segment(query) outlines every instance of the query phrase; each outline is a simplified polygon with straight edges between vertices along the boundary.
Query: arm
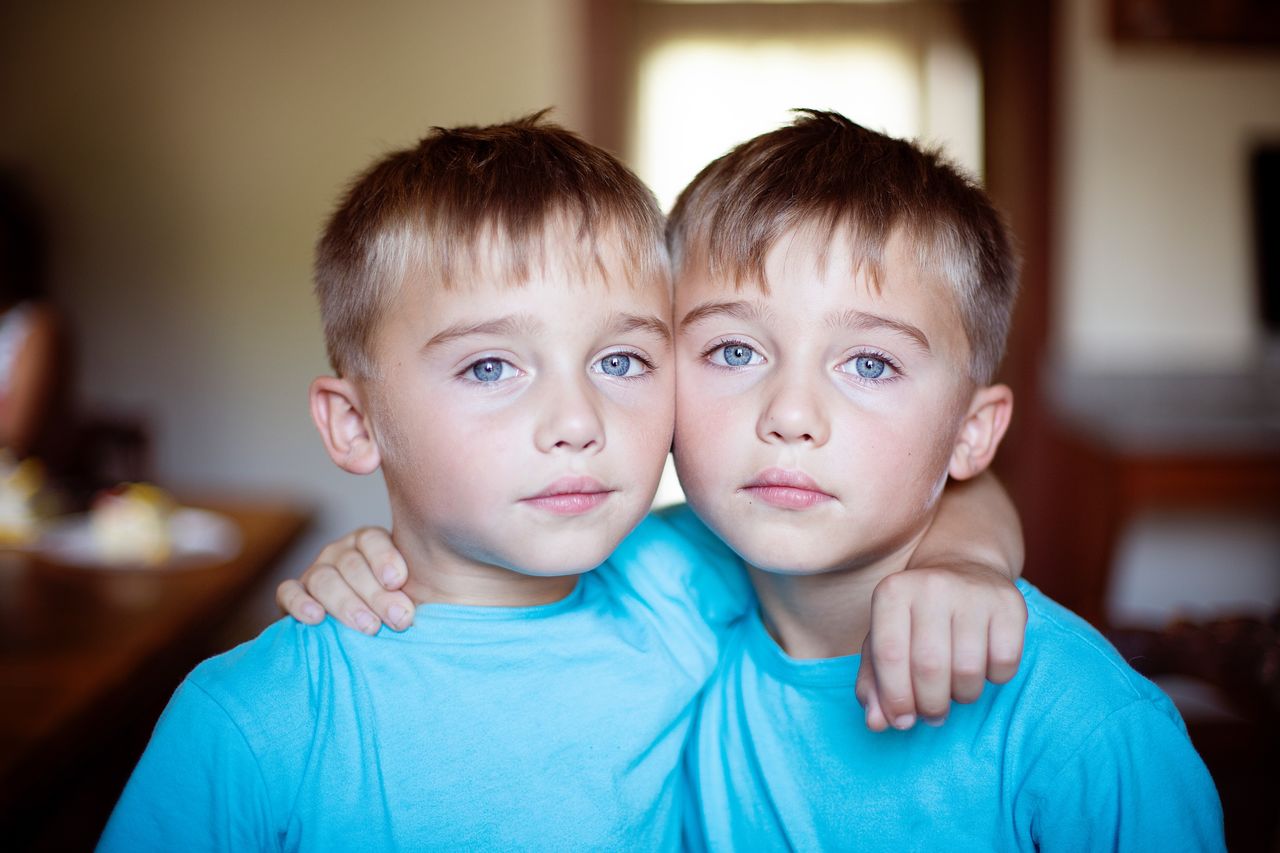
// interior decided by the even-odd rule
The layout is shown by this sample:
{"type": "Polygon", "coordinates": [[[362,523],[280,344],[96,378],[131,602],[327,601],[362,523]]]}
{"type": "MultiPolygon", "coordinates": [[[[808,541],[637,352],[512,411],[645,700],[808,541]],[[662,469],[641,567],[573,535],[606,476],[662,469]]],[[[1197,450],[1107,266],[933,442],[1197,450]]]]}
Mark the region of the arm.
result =
{"type": "Polygon", "coordinates": [[[1033,768],[1014,803],[1014,819],[1041,851],[1107,850],[1122,851],[1172,850],[1225,851],[1222,809],[1214,782],[1172,707],[1166,711],[1148,700],[1139,700],[1110,714],[1089,736],[1077,745],[1064,765],[1033,768]]]}
{"type": "Polygon", "coordinates": [[[1017,673],[1026,621],[1025,602],[1010,580],[1020,575],[1023,561],[1023,542],[1018,514],[998,481],[988,472],[969,481],[948,483],[928,534],[913,555],[907,571],[888,576],[873,594],[871,628],[864,648],[857,689],[870,728],[879,732],[890,726],[909,729],[920,716],[936,724],[945,719],[951,701],[972,702],[980,695],[986,679],[1001,684],[1017,673]]]}
{"type": "Polygon", "coordinates": [[[313,625],[321,622],[327,612],[349,627],[370,635],[375,634],[382,623],[396,630],[403,630],[413,623],[414,605],[407,595],[400,591],[408,576],[407,567],[387,530],[375,527],[364,527],[328,544],[298,580],[286,580],[277,587],[276,599],[281,608],[298,621],[313,625]]]}
{"type": "Polygon", "coordinates": [[[180,685],[160,719],[146,749],[123,792],[99,841],[98,851],[173,850],[273,850],[280,839],[271,821],[269,798],[259,767],[241,732],[221,708],[202,689],[188,681],[180,685]]]}

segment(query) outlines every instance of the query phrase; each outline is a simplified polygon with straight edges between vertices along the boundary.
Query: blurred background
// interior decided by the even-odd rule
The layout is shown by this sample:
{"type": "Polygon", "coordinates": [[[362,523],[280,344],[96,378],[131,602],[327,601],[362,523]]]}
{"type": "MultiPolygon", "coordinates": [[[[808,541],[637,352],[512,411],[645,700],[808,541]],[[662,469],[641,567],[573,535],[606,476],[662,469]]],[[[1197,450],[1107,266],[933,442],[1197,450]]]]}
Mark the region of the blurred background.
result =
{"type": "MultiPolygon", "coordinates": [[[[0,809],[24,843],[44,848],[90,844],[163,700],[197,658],[252,635],[276,615],[270,597],[278,578],[299,574],[322,543],[359,525],[388,520],[380,481],[343,475],[326,457],[307,413],[307,383],[328,370],[309,278],[313,239],[346,180],[382,152],[411,143],[435,125],[497,122],[553,105],[555,119],[624,156],[667,204],[704,163],[743,139],[786,121],[789,107],[835,108],[874,128],[940,145],[986,184],[1017,230],[1025,256],[1024,287],[1005,371],[1019,404],[999,470],[1025,518],[1028,578],[1099,625],[1177,696],[1226,800],[1233,849],[1280,849],[1275,822],[1280,734],[1280,261],[1280,14],[1273,3],[1236,0],[1191,4],[1169,0],[955,0],[951,2],[698,2],[694,0],[389,0],[362,8],[338,2],[188,4],[133,0],[106,3],[0,3],[0,175],[40,222],[42,293],[4,303],[41,305],[61,343],[45,432],[13,448],[34,453],[40,438],[76,424],[65,442],[105,447],[106,469],[136,472],[189,502],[241,513],[265,506],[263,543],[246,533],[248,563],[234,590],[219,590],[216,612],[178,612],[167,589],[106,591],[105,580],[11,559],[0,574],[7,683],[33,695],[62,688],[40,681],[86,621],[114,633],[99,611],[115,607],[135,626],[168,610],[171,622],[146,641],[169,656],[122,664],[50,732],[4,735],[0,809]],[[73,768],[90,767],[75,798],[58,793],[73,768]]],[[[214,596],[192,586],[191,607],[214,596]]]]}

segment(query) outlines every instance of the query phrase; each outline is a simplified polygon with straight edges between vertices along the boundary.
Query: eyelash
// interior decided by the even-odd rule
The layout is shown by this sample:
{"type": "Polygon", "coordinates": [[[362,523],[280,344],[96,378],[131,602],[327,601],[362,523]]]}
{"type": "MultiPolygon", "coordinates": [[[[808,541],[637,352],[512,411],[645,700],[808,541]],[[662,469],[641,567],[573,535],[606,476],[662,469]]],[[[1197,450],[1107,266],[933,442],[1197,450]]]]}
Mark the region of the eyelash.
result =
{"type": "Polygon", "coordinates": [[[487,362],[491,362],[503,365],[519,374],[523,373],[508,359],[495,356],[486,356],[475,359],[464,366],[455,377],[465,383],[480,386],[498,386],[515,377],[502,378],[491,381],[484,381],[475,377],[473,372],[476,367],[487,362]]]}
{"type": "Polygon", "coordinates": [[[857,374],[856,369],[852,372],[838,371],[853,381],[867,386],[871,386],[894,382],[902,378],[904,374],[901,368],[893,358],[882,351],[872,348],[865,348],[850,354],[845,360],[841,362],[841,366],[853,363],[862,358],[871,358],[884,362],[887,367],[893,371],[893,375],[886,377],[867,378],[857,374]]]}
{"type": "Polygon", "coordinates": [[[713,367],[723,370],[736,370],[753,365],[737,365],[719,364],[711,361],[711,356],[718,351],[721,351],[728,347],[742,347],[750,350],[762,359],[764,358],[757,346],[740,339],[726,337],[706,348],[701,354],[701,358],[713,367]]]}
{"type": "Polygon", "coordinates": [[[633,350],[621,349],[604,353],[592,362],[592,367],[613,356],[625,356],[640,363],[645,368],[644,372],[631,376],[614,376],[610,374],[603,374],[612,378],[627,381],[633,381],[642,380],[650,376],[657,368],[653,361],[640,353],[633,350]]]}

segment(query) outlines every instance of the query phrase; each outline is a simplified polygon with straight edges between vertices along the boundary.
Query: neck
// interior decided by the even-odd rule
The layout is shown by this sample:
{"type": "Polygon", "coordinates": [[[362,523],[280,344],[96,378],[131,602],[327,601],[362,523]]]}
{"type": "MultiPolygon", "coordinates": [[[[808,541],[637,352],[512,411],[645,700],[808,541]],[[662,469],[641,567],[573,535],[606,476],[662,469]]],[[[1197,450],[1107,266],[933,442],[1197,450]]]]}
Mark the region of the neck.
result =
{"type": "Polygon", "coordinates": [[[392,532],[393,541],[405,559],[409,576],[402,590],[415,604],[438,603],[499,607],[525,607],[549,604],[563,599],[573,591],[579,575],[549,576],[527,575],[502,567],[462,557],[432,546],[398,524],[392,532]]]}
{"type": "Polygon", "coordinates": [[[872,595],[878,583],[889,575],[906,569],[910,558],[924,535],[923,531],[910,541],[891,553],[873,561],[818,574],[796,575],[771,573],[749,566],[749,572],[760,602],[765,625],[775,640],[791,657],[805,659],[836,657],[860,653],[870,627],[872,595]]]}

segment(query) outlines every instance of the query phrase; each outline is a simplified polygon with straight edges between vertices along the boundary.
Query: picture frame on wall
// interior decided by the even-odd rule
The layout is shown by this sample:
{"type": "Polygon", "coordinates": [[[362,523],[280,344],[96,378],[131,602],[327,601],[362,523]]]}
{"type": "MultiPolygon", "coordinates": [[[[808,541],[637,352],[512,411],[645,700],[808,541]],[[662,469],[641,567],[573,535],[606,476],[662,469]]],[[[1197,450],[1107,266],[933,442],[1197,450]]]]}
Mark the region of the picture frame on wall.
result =
{"type": "Polygon", "coordinates": [[[1123,44],[1166,44],[1170,45],[1243,47],[1280,49],[1280,4],[1272,0],[1105,0],[1109,3],[1112,34],[1116,42],[1123,44]]]}

